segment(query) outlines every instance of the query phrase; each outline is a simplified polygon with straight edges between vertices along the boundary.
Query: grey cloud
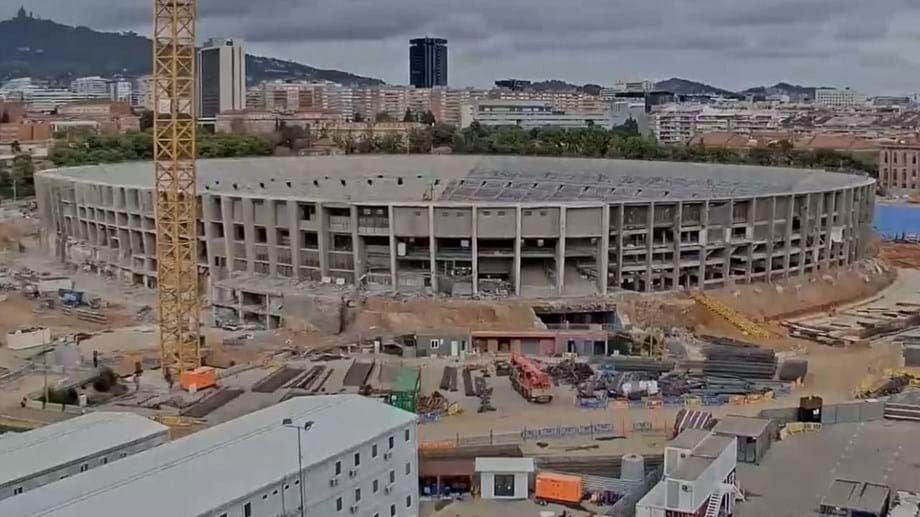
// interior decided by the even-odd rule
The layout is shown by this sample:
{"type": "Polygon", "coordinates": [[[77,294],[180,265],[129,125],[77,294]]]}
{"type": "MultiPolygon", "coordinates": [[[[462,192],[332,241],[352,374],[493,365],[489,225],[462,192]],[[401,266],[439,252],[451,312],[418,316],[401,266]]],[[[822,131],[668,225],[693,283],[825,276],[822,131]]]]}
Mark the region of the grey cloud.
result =
{"type": "MultiPolygon", "coordinates": [[[[837,82],[864,89],[886,91],[900,67],[895,59],[872,59],[873,50],[895,56],[913,53],[915,28],[920,22],[920,0],[516,0],[199,0],[201,39],[214,36],[244,37],[253,53],[274,55],[326,68],[336,68],[377,76],[391,82],[406,82],[406,40],[427,34],[450,39],[451,81],[458,85],[486,85],[502,74],[541,78],[552,76],[602,83],[622,78],[663,78],[681,74],[734,89],[774,80],[837,82]]],[[[0,16],[11,16],[20,3],[44,18],[106,30],[132,30],[149,33],[149,0],[9,0],[0,3],[0,16]]]]}

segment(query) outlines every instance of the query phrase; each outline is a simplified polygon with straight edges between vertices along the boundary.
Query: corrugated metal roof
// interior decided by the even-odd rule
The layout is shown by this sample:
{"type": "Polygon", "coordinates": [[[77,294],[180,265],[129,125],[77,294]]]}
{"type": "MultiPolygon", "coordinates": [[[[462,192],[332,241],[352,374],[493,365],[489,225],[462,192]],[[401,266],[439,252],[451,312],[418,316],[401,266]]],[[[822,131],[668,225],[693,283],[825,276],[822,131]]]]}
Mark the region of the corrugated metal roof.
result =
{"type": "Polygon", "coordinates": [[[168,432],[168,428],[147,418],[132,413],[94,412],[23,433],[8,433],[0,437],[0,485],[53,469],[105,451],[115,449],[127,444],[168,432]]]}
{"type": "Polygon", "coordinates": [[[475,458],[475,472],[534,472],[535,468],[533,458],[475,458]]]}
{"type": "Polygon", "coordinates": [[[668,446],[682,449],[691,450],[693,449],[705,439],[710,436],[711,432],[701,429],[686,429],[671,441],[668,446]]]}
{"type": "Polygon", "coordinates": [[[315,465],[349,448],[385,435],[387,431],[416,421],[415,415],[371,399],[355,395],[331,395],[318,397],[298,397],[96,469],[87,475],[75,476],[0,502],[0,516],[9,517],[96,517],[122,511],[134,517],[197,516],[227,502],[246,496],[258,489],[279,481],[282,475],[295,475],[298,467],[296,431],[282,425],[282,419],[289,418],[299,427],[309,420],[315,422],[305,439],[308,444],[303,450],[304,466],[315,465]]]}

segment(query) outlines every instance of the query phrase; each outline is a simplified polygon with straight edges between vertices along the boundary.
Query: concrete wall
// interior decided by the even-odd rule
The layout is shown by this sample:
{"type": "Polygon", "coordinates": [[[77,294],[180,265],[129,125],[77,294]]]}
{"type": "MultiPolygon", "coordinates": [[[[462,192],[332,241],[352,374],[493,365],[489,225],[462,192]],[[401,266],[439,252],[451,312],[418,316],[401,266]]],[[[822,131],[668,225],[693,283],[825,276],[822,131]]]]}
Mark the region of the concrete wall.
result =
{"type": "MultiPolygon", "coordinates": [[[[372,441],[347,450],[318,465],[305,466],[304,473],[306,515],[327,516],[338,515],[391,516],[390,506],[395,505],[396,515],[414,517],[419,516],[418,493],[417,425],[411,426],[392,430],[372,441]],[[360,453],[360,466],[354,467],[354,453],[360,453]],[[341,473],[336,475],[336,463],[340,463],[341,473]],[[387,442],[393,437],[394,447],[390,449],[387,442]],[[357,497],[356,489],[360,489],[360,500],[356,501],[357,497]],[[404,439],[408,430],[409,440],[404,439]],[[373,454],[375,445],[377,456],[373,454]],[[337,509],[340,502],[341,510],[337,509]]],[[[297,475],[284,478],[279,474],[278,482],[266,487],[253,487],[252,493],[241,499],[230,501],[208,513],[208,517],[246,517],[246,505],[249,505],[250,517],[273,517],[279,515],[299,515],[300,481],[297,475]]],[[[296,442],[293,446],[296,455],[296,442]]]]}
{"type": "Polygon", "coordinates": [[[34,329],[24,329],[7,333],[5,337],[5,341],[8,348],[15,351],[21,350],[25,350],[49,344],[53,341],[50,328],[36,328],[34,329]]]}

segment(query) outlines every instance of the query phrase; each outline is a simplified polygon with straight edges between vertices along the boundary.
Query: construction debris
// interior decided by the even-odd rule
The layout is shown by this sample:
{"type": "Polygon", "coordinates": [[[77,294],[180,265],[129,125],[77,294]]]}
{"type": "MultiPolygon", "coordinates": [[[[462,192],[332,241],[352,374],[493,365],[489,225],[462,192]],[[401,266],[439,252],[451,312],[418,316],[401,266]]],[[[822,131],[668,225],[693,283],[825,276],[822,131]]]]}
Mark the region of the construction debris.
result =
{"type": "Polygon", "coordinates": [[[594,371],[588,364],[570,359],[558,363],[549,365],[543,370],[552,377],[555,385],[559,386],[565,384],[575,386],[583,383],[594,375],[594,371]]]}

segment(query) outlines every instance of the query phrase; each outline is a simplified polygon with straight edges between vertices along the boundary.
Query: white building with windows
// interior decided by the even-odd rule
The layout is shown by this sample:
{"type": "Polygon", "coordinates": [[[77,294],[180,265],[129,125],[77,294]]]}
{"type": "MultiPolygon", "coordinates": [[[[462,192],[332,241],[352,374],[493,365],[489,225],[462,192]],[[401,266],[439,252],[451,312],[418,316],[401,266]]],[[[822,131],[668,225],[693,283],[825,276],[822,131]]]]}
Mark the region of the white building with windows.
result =
{"type": "Polygon", "coordinates": [[[0,514],[4,517],[95,517],[121,512],[136,517],[258,517],[299,516],[302,497],[306,516],[418,517],[417,416],[373,399],[351,394],[294,398],[100,468],[88,475],[72,477],[49,487],[0,501],[0,514]]]}
{"type": "Polygon", "coordinates": [[[636,505],[636,517],[661,517],[684,516],[726,517],[733,515],[735,499],[739,491],[736,482],[737,452],[737,439],[733,436],[717,435],[705,430],[688,429],[679,434],[665,449],[663,477],[636,505]]]}
{"type": "Polygon", "coordinates": [[[475,101],[461,112],[461,127],[468,127],[475,122],[483,126],[499,127],[504,126],[516,126],[526,129],[551,127],[568,129],[594,127],[609,129],[612,127],[612,112],[608,109],[599,109],[588,111],[566,111],[556,108],[550,102],[523,100],[503,100],[484,99],[475,101]]]}
{"type": "Polygon", "coordinates": [[[72,81],[70,85],[70,90],[76,93],[88,95],[100,98],[109,98],[108,81],[100,76],[91,76],[78,78],[72,81]]]}
{"type": "Polygon", "coordinates": [[[860,106],[866,104],[867,98],[863,93],[847,88],[842,89],[836,88],[817,88],[815,91],[815,104],[833,107],[847,107],[860,106]]]}
{"type": "MultiPolygon", "coordinates": [[[[119,460],[162,444],[168,441],[168,428],[147,418],[130,413],[95,412],[23,433],[7,433],[0,437],[0,499],[25,497],[31,491],[47,485],[119,460]]],[[[7,515],[3,510],[0,515],[7,515]]]]}
{"type": "Polygon", "coordinates": [[[535,471],[535,464],[533,458],[475,458],[475,472],[480,475],[481,498],[486,499],[527,499],[529,495],[530,478],[535,471]]]}

